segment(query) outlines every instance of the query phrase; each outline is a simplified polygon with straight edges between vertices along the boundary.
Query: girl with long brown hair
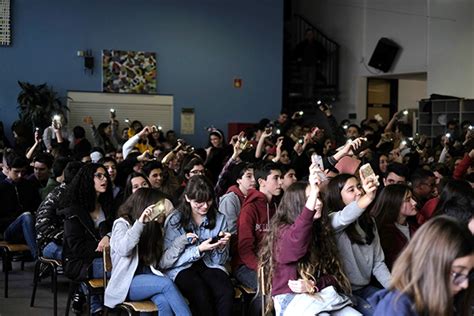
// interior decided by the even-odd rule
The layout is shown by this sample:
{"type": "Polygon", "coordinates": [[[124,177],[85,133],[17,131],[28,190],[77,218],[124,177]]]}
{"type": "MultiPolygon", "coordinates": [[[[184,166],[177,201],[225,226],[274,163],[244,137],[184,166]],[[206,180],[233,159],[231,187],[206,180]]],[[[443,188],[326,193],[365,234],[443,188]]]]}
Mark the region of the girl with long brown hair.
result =
{"type": "Polygon", "coordinates": [[[313,315],[326,312],[327,313],[336,312],[341,315],[361,315],[350,307],[351,302],[348,297],[339,293],[350,294],[350,284],[342,269],[327,212],[323,207],[319,189],[319,180],[317,176],[317,166],[313,164],[310,168],[309,184],[304,182],[297,182],[290,186],[285,192],[276,213],[270,222],[271,231],[264,240],[260,256],[261,260],[259,272],[263,269],[265,282],[264,287],[268,297],[266,310],[269,314],[274,304],[277,315],[313,315]]]}
{"type": "Polygon", "coordinates": [[[446,316],[459,315],[464,316],[471,315],[471,307],[474,290],[473,276],[474,260],[474,245],[472,236],[465,226],[446,216],[440,216],[434,218],[422,225],[408,245],[395,262],[392,272],[392,281],[389,289],[378,292],[375,296],[370,299],[373,304],[377,304],[375,311],[375,315],[402,315],[407,316],[414,315],[446,316]]]}

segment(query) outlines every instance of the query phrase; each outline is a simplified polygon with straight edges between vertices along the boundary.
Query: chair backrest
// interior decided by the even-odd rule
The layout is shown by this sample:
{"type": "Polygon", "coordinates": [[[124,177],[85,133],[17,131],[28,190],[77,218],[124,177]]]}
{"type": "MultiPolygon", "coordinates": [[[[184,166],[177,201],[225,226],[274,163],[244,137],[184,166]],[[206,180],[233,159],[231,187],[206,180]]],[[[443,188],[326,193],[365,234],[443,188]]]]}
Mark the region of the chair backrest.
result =
{"type": "Polygon", "coordinates": [[[103,251],[103,265],[104,269],[103,274],[104,289],[106,288],[107,284],[107,273],[110,273],[112,270],[112,263],[110,253],[110,247],[105,247],[103,251]]]}
{"type": "Polygon", "coordinates": [[[259,290],[261,297],[261,310],[262,316],[265,316],[265,298],[266,294],[265,285],[264,266],[262,265],[259,269],[259,274],[258,272],[259,278],[259,290]]]}

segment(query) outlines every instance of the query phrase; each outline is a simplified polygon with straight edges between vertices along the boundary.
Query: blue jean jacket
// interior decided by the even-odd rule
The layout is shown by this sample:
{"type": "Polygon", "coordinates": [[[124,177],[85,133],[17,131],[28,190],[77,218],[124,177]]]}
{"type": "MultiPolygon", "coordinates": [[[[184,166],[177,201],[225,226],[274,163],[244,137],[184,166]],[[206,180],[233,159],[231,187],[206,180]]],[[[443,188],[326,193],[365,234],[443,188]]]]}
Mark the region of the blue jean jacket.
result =
{"type": "Polygon", "coordinates": [[[193,263],[201,259],[210,268],[217,268],[227,272],[224,266],[228,258],[229,252],[229,248],[228,244],[225,248],[200,253],[198,249],[199,243],[203,241],[216,236],[221,232],[227,232],[227,227],[225,217],[222,213],[217,213],[216,218],[216,226],[212,229],[206,228],[207,224],[207,219],[204,220],[198,228],[190,222],[189,227],[192,227],[192,232],[198,236],[198,241],[192,244],[187,241],[185,229],[179,225],[181,214],[180,210],[176,210],[167,217],[165,224],[164,252],[160,262],[160,266],[164,273],[174,281],[179,272],[192,266],[193,263]]]}

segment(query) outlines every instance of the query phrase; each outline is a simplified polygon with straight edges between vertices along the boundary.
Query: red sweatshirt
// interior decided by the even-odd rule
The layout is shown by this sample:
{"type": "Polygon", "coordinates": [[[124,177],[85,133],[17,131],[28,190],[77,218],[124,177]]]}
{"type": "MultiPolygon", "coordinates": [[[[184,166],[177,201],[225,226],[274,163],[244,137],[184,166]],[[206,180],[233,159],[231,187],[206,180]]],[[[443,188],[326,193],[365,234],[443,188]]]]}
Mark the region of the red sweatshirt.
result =
{"type": "Polygon", "coordinates": [[[275,203],[269,203],[266,196],[261,192],[255,189],[250,189],[241,209],[237,223],[237,235],[238,239],[237,246],[237,255],[233,257],[232,264],[233,270],[237,269],[240,265],[244,264],[249,268],[257,271],[258,265],[258,252],[260,248],[260,244],[265,235],[268,233],[270,220],[275,213],[276,209],[275,203]]]}
{"type": "Polygon", "coordinates": [[[293,293],[288,286],[288,280],[298,280],[297,265],[298,261],[308,252],[308,248],[310,245],[312,235],[311,232],[313,221],[314,212],[305,207],[294,223],[281,228],[281,232],[277,240],[275,247],[275,264],[272,283],[272,296],[280,294],[293,293]]]}

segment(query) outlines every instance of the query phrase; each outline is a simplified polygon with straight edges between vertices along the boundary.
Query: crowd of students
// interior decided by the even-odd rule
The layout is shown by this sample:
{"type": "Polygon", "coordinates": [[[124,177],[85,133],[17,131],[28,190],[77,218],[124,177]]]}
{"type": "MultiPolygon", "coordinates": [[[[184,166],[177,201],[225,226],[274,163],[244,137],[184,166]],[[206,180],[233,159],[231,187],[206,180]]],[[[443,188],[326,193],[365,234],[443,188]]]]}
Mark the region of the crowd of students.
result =
{"type": "MultiPolygon", "coordinates": [[[[89,307],[92,314],[101,315],[104,308],[112,308],[126,300],[153,300],[162,315],[232,315],[235,282],[255,291],[266,303],[262,310],[260,304],[250,304],[249,312],[283,315],[470,315],[472,311],[474,254],[474,130],[470,122],[447,122],[449,133],[433,139],[413,133],[401,114],[396,113],[388,124],[372,119],[363,120],[360,126],[344,121],[339,125],[327,106],[319,108],[325,114],[330,130],[324,130],[303,120],[301,113],[289,114],[283,111],[275,121],[264,119],[253,127],[229,138],[228,144],[221,130],[210,128],[207,148],[196,148],[177,138],[175,133],[134,121],[120,131],[114,116],[96,128],[91,117],[84,118],[84,125],[68,130],[64,118],[41,133],[36,129],[33,144],[2,148],[2,172],[0,176],[0,230],[5,241],[27,243],[34,261],[40,256],[62,260],[65,275],[72,280],[82,280],[103,275],[102,252],[109,247],[113,266],[105,296],[93,296],[89,307]],[[376,174],[367,175],[360,167],[368,163],[376,174]],[[90,129],[94,139],[85,138],[85,128],[90,129]]],[[[83,303],[84,289],[78,289],[72,308],[80,313],[83,303]]]]}

